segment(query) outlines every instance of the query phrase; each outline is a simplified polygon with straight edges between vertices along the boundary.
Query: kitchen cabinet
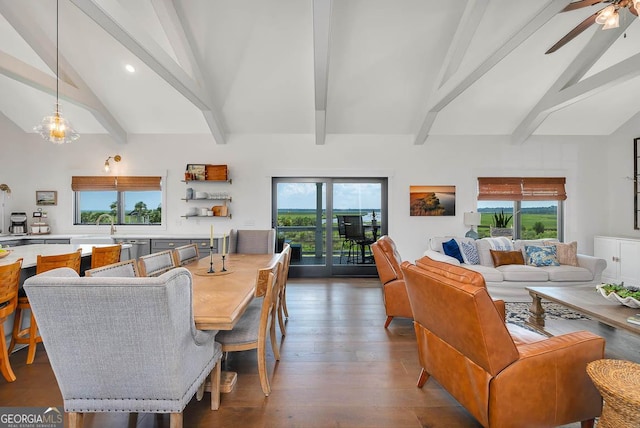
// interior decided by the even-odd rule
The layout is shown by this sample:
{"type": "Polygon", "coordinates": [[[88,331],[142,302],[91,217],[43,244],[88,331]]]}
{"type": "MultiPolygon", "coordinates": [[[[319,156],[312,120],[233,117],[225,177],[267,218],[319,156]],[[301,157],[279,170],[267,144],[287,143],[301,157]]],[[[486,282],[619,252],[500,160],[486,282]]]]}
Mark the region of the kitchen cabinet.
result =
{"type": "Polygon", "coordinates": [[[602,275],[602,281],[608,283],[622,283],[633,286],[640,287],[640,239],[597,236],[594,239],[594,256],[602,258],[607,262],[607,266],[602,275]]]}
{"type": "MultiPolygon", "coordinates": [[[[186,245],[194,243],[197,244],[201,256],[209,252],[210,243],[210,239],[151,239],[151,252],[153,253],[168,250],[172,250],[180,246],[186,245]]],[[[218,253],[218,238],[213,239],[213,253],[218,253]]]]}

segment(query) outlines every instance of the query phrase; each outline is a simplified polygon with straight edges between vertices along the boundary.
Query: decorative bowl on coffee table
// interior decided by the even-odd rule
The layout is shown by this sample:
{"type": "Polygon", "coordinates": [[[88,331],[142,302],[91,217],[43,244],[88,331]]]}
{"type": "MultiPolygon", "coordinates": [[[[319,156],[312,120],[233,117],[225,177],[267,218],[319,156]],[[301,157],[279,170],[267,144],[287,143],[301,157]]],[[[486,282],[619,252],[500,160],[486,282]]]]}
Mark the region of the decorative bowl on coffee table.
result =
{"type": "Polygon", "coordinates": [[[600,284],[595,287],[601,294],[605,298],[610,301],[624,305],[633,308],[640,308],[640,300],[630,296],[623,297],[619,295],[617,290],[624,289],[623,285],[611,284],[600,284]]]}

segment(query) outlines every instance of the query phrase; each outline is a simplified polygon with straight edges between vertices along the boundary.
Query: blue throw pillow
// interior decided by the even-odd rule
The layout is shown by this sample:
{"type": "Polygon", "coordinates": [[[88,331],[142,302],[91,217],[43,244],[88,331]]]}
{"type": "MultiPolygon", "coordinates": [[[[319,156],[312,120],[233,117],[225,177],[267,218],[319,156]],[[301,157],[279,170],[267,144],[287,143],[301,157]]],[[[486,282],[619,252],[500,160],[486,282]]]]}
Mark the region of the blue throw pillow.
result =
{"type": "Polygon", "coordinates": [[[469,243],[461,241],[459,245],[465,264],[476,265],[480,264],[479,255],[475,243],[469,243]]]}
{"type": "Polygon", "coordinates": [[[557,258],[557,251],[555,246],[525,246],[526,260],[526,265],[539,266],[559,266],[560,264],[557,258]]]}
{"type": "Polygon", "coordinates": [[[457,242],[452,238],[451,240],[442,243],[443,250],[446,255],[456,258],[460,263],[464,263],[464,261],[457,242]]]}

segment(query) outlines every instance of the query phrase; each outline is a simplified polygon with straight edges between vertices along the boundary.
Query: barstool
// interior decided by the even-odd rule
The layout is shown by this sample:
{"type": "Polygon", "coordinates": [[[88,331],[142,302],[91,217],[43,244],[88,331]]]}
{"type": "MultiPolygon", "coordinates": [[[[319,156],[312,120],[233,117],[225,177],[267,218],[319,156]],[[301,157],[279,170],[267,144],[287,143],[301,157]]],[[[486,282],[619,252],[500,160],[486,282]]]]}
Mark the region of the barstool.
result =
{"type": "Polygon", "coordinates": [[[0,371],[5,379],[9,382],[15,381],[16,377],[11,368],[5,338],[5,334],[3,325],[7,318],[16,310],[18,297],[19,282],[23,259],[19,258],[17,261],[11,264],[0,266],[0,371]]]}
{"type": "MultiPolygon", "coordinates": [[[[11,342],[8,352],[11,353],[16,344],[28,344],[27,364],[32,364],[35,357],[37,343],[41,343],[42,339],[38,332],[37,324],[27,296],[25,295],[19,295],[15,316],[11,342]],[[30,324],[28,328],[22,328],[22,319],[24,310],[30,310],[30,324]]],[[[81,260],[81,248],[75,252],[67,254],[46,256],[37,255],[36,275],[56,268],[67,267],[74,269],[79,275],[81,260]]]]}

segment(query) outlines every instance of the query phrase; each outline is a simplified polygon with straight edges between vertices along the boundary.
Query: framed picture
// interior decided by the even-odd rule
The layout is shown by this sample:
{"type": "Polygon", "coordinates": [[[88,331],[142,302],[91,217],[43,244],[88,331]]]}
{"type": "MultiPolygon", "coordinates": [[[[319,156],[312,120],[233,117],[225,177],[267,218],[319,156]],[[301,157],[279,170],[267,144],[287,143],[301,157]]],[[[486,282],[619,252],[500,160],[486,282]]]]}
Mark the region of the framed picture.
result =
{"type": "Polygon", "coordinates": [[[36,191],[36,205],[43,205],[48,206],[53,205],[57,205],[57,191],[36,191]]]}
{"type": "Polygon", "coordinates": [[[455,216],[455,186],[412,185],[410,188],[410,216],[455,216]]]}
{"type": "Polygon", "coordinates": [[[186,171],[189,175],[191,180],[205,180],[206,178],[206,166],[203,164],[188,164],[187,167],[186,171]]]}

